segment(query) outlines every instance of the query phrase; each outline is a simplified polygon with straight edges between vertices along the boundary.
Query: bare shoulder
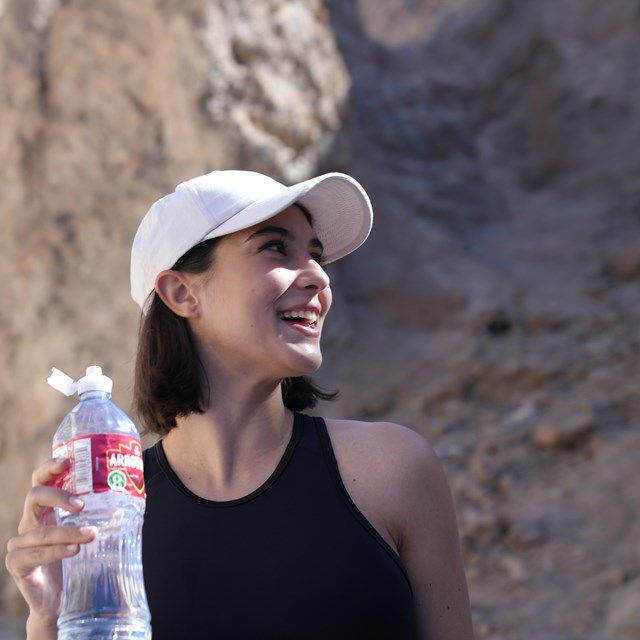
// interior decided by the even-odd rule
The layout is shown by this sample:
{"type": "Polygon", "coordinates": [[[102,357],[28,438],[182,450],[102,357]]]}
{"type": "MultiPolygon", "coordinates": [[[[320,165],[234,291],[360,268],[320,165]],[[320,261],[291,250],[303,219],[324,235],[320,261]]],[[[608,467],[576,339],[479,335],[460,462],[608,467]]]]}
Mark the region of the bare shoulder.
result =
{"type": "Polygon", "coordinates": [[[441,466],[433,449],[427,440],[420,434],[406,426],[388,422],[372,422],[333,419],[325,421],[337,455],[348,456],[353,463],[361,462],[367,464],[375,463],[375,469],[378,474],[385,472],[387,480],[406,481],[427,480],[432,473],[441,473],[441,466]]]}
{"type": "Polygon", "coordinates": [[[327,426],[331,436],[348,440],[353,438],[359,440],[365,445],[374,446],[382,444],[395,447],[414,446],[426,442],[425,438],[410,428],[396,423],[386,422],[374,422],[344,419],[326,419],[327,426]]]}
{"type": "Polygon", "coordinates": [[[448,496],[448,486],[440,463],[433,449],[424,437],[406,426],[387,422],[368,422],[348,420],[327,420],[327,426],[343,481],[355,502],[381,533],[399,552],[407,539],[409,521],[415,514],[416,504],[420,504],[422,508],[439,510],[439,502],[448,496]]]}

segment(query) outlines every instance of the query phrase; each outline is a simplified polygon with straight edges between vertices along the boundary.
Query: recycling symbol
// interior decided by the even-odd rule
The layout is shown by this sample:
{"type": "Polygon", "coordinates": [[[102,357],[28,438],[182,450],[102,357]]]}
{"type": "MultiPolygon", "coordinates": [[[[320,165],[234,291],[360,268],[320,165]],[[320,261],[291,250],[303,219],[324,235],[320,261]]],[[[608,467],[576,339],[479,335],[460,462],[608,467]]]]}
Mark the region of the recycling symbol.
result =
{"type": "Polygon", "coordinates": [[[125,473],[119,470],[115,470],[110,472],[107,479],[109,486],[112,490],[119,491],[126,491],[127,479],[125,473]]]}

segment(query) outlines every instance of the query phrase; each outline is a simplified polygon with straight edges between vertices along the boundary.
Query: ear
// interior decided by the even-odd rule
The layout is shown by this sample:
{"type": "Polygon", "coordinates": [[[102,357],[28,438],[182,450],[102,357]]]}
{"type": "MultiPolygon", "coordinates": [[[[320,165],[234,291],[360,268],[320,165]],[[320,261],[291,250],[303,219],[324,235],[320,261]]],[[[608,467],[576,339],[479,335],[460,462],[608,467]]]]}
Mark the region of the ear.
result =
{"type": "Polygon", "coordinates": [[[155,290],[167,307],[173,311],[176,315],[187,318],[192,318],[197,316],[199,311],[198,299],[196,295],[193,279],[191,275],[184,272],[173,270],[164,270],[157,275],[155,283],[155,290]]]}

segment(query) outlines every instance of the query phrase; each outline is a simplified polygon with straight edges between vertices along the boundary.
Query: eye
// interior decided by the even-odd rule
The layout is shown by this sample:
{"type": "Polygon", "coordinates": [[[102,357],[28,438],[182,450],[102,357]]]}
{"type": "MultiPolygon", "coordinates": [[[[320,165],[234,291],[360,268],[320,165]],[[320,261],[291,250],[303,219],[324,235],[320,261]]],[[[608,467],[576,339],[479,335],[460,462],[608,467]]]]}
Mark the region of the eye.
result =
{"type": "Polygon", "coordinates": [[[321,253],[311,253],[311,258],[317,262],[321,266],[325,264],[326,260],[323,254],[321,253]]]}
{"type": "Polygon", "coordinates": [[[284,241],[280,240],[271,240],[263,245],[260,250],[266,250],[276,252],[286,256],[287,249],[284,241]]]}

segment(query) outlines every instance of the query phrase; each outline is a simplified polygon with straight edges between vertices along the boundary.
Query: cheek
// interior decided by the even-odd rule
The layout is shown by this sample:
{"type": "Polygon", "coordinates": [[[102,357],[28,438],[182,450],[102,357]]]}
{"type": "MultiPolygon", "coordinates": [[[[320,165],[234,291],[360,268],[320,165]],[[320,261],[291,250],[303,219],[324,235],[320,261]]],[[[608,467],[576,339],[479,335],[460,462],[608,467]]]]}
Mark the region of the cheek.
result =
{"type": "Polygon", "coordinates": [[[319,294],[320,302],[324,311],[324,316],[326,316],[330,309],[332,304],[332,292],[330,287],[327,287],[319,294]]]}
{"type": "Polygon", "coordinates": [[[260,326],[272,317],[276,317],[274,313],[274,308],[278,306],[281,297],[286,288],[286,284],[274,274],[269,274],[265,277],[263,273],[258,283],[252,283],[246,292],[245,297],[245,302],[248,308],[252,310],[251,317],[249,320],[252,326],[260,326]]]}
{"type": "Polygon", "coordinates": [[[267,274],[262,276],[260,288],[255,287],[255,291],[252,287],[252,295],[257,297],[260,296],[266,301],[275,302],[292,287],[293,281],[289,272],[285,269],[272,269],[267,274]]]}

